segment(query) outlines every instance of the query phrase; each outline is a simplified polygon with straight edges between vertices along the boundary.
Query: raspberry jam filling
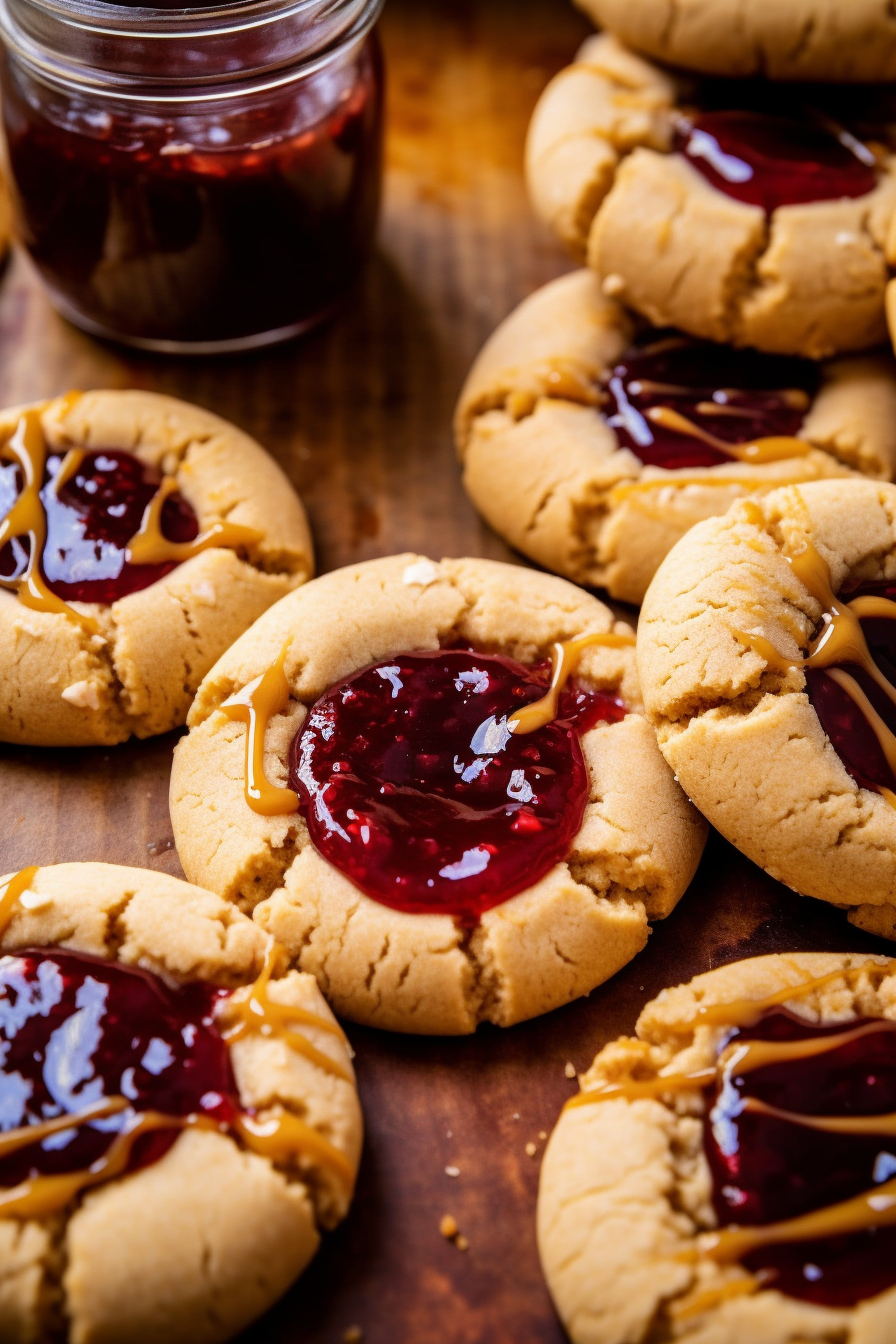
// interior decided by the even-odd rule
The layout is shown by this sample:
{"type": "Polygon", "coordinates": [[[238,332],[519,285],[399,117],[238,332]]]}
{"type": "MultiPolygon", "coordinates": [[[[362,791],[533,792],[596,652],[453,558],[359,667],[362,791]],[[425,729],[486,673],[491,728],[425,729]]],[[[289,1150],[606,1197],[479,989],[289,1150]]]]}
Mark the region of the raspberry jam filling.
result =
{"type": "Polygon", "coordinates": [[[611,402],[606,415],[622,446],[627,447],[646,465],[670,469],[714,467],[733,460],[723,445],[741,446],[772,437],[791,438],[797,435],[818,386],[818,368],[809,361],[740,350],[669,333],[632,347],[613,371],[605,387],[611,402]],[[662,412],[678,413],[671,426],[662,412]],[[702,436],[723,441],[719,448],[702,436]]]}
{"type": "MultiPolygon", "coordinates": [[[[140,528],[146,508],[158,492],[162,481],[160,473],[128,452],[110,449],[87,452],[75,474],[57,490],[52,483],[63,461],[59,455],[48,456],[40,498],[46,515],[47,538],[41,558],[41,571],[51,592],[64,600],[109,604],[155,583],[176,567],[176,561],[156,564],[131,564],[126,557],[128,545],[140,528]]],[[[192,542],[200,531],[193,508],[178,493],[167,496],[161,510],[161,532],[168,541],[192,542]]],[[[26,571],[29,557],[29,540],[16,538],[0,549],[0,580],[15,580],[26,571]]],[[[16,463],[0,463],[0,520],[10,512],[23,487],[22,470],[16,463]]]]}
{"type": "Polygon", "coordinates": [[[290,778],[316,849],[365,893],[384,905],[405,912],[447,914],[470,928],[484,913],[540,879],[567,854],[583,818],[590,782],[578,735],[600,722],[617,722],[626,716],[625,704],[610,695],[573,686],[561,695],[558,718],[534,732],[515,736],[506,725],[514,712],[543,698],[547,686],[544,671],[524,667],[503,656],[457,649],[426,653],[406,653],[358,672],[318,699],[292,746],[290,778]]]}
{"type": "MultiPolygon", "coordinates": [[[[106,1155],[117,1137],[133,1125],[135,1113],[157,1112],[170,1117],[202,1116],[225,1127],[234,1121],[239,1107],[228,1048],[212,1021],[213,1006],[226,993],[201,984],[173,990],[152,974],[79,954],[55,949],[4,956],[0,964],[0,1188],[11,1189],[34,1177],[84,1171],[106,1155]],[[4,1152],[3,1133],[30,1126],[42,1126],[43,1140],[4,1152]],[[121,1109],[70,1128],[49,1123],[101,1107],[103,1102],[121,1103],[121,1109]]],[[[142,1132],[130,1148],[125,1171],[143,1167],[161,1158],[179,1136],[177,1127],[142,1132]]]]}
{"type": "MultiPolygon", "coordinates": [[[[821,668],[808,668],[806,672],[808,694],[823,728],[848,772],[862,787],[896,793],[895,754],[885,749],[881,734],[866,711],[847,690],[821,668]]],[[[896,620],[878,616],[861,616],[859,621],[873,662],[896,697],[896,620]]],[[[854,679],[875,713],[892,735],[896,733],[896,703],[865,667],[843,662],[837,667],[854,679]]],[[[847,594],[850,602],[863,597],[883,598],[896,603],[896,583],[868,583],[847,594]]]]}
{"type": "MultiPolygon", "coordinates": [[[[862,1034],[863,1022],[821,1029],[780,1010],[765,1016],[756,1026],[733,1032],[729,1043],[736,1048],[749,1041],[804,1042],[844,1033],[856,1038],[811,1057],[768,1064],[739,1076],[736,1061],[726,1070],[705,1128],[705,1147],[713,1177],[713,1200],[720,1224],[747,1227],[776,1223],[830,1207],[872,1190],[896,1175],[896,1139],[886,1134],[833,1133],[807,1127],[798,1117],[834,1117],[891,1116],[896,1110],[896,1033],[888,1023],[862,1034]],[[785,1119],[751,1108],[757,1102],[797,1117],[785,1119]]],[[[896,1226],[880,1226],[856,1232],[762,1247],[747,1254],[741,1262],[767,1287],[822,1306],[847,1307],[878,1294],[896,1282],[896,1226]]],[[[880,1207],[893,1201],[884,1196],[880,1207]]]]}
{"type": "Polygon", "coordinates": [[[767,213],[784,206],[863,196],[873,191],[877,183],[876,161],[870,151],[850,134],[820,114],[801,117],[754,110],[708,110],[680,120],[674,140],[674,145],[715,188],[740,201],[763,208],[767,213]]]}

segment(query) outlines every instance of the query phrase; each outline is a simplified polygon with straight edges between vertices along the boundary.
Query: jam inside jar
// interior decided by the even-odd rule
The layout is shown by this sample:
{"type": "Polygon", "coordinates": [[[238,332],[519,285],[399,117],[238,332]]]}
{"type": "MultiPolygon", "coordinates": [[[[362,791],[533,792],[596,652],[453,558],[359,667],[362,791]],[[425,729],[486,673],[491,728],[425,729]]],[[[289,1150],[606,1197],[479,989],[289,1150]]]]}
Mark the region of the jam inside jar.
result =
{"type": "Polygon", "coordinates": [[[145,9],[87,0],[67,14],[43,0],[5,0],[0,9],[5,51],[3,107],[14,198],[22,237],[59,311],[85,330],[139,347],[172,352],[212,353],[263,345],[298,334],[331,313],[355,280],[370,250],[376,229],[382,174],[382,62],[374,25],[383,0],[299,0],[278,7],[272,0],[241,0],[217,9],[145,9]]]}

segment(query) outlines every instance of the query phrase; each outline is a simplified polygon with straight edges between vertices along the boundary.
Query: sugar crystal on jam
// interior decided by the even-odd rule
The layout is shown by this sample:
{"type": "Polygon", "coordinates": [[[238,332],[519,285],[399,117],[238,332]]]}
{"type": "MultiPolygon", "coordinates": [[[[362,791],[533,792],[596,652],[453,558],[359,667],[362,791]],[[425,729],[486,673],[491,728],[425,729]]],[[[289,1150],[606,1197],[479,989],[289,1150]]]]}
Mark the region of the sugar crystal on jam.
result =
{"type": "Polygon", "coordinates": [[[590,784],[578,735],[600,721],[617,722],[626,715],[625,705],[612,696],[574,686],[562,696],[558,720],[528,735],[513,735],[506,725],[513,712],[544,697],[546,677],[503,656],[453,649],[427,653],[405,653],[360,671],[327,692],[312,708],[292,747],[290,785],[297,791],[313,842],[322,855],[363,891],[382,904],[405,912],[447,914],[465,926],[474,926],[483,913],[536,882],[565,857],[582,821],[590,784]]]}

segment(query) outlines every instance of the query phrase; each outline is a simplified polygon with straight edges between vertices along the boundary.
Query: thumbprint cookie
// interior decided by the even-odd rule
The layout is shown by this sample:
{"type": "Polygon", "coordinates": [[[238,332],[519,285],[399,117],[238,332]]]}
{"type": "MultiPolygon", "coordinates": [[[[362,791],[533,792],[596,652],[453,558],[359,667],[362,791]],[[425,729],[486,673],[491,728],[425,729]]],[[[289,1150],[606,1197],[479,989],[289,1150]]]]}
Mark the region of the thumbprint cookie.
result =
{"type": "Polygon", "coordinates": [[[896,938],[896,486],[855,480],[794,486],[734,505],[725,516],[699,523],[664,560],[646,596],[638,636],[638,665],[648,713],[657,730],[660,748],[688,794],[712,824],[751,859],[794,890],[849,909],[852,922],[873,933],[896,938]]]}
{"type": "Polygon", "coordinates": [[[896,160],[893,155],[894,111],[891,94],[877,90],[791,89],[764,81],[702,81],[667,71],[630,52],[610,35],[589,38],[573,63],[551,81],[534,112],[528,137],[527,176],[534,207],[579,259],[587,258],[606,291],[659,327],[674,326],[704,339],[756,347],[767,352],[820,358],[886,341],[885,293],[889,263],[896,261],[896,160]]]}
{"type": "Polygon", "coordinates": [[[537,1221],[542,1266],[557,1309],[574,1344],[644,1344],[658,1340],[695,1344],[886,1344],[896,1332],[896,961],[852,955],[806,953],[763,957],[730,964],[661,994],[642,1011],[634,1035],[607,1044],[581,1079],[581,1091],[568,1102],[547,1146],[541,1174],[537,1221]]]}
{"type": "Polygon", "coordinates": [[[45,746],[100,745],[159,734],[181,725],[200,681],[222,652],[270,605],[311,575],[314,562],[303,507],[279,468],[254,440],[213,414],[166,396],[136,391],[97,391],[0,413],[0,741],[45,746]]]}
{"type": "Polygon", "coordinates": [[[645,946],[651,921],[669,914],[685,890],[702,852],[706,830],[665,764],[641,709],[632,631],[597,600],[558,578],[483,560],[431,560],[407,554],[346,568],[314,581],[277,604],[231,648],[206,677],[189,715],[190,732],[175,749],[170,810],[183,869],[247,911],[314,976],[338,1013],[362,1023],[416,1033],[462,1034],[484,1020],[507,1026],[588,994],[645,946]]]}
{"type": "Polygon", "coordinates": [[[274,1303],[311,1261],[324,1230],[343,1219],[352,1196],[361,1145],[362,1124],[349,1048],[312,976],[287,969],[284,953],[259,927],[219,897],[162,874],[90,862],[24,870],[0,882],[0,1336],[6,1344],[62,1339],[74,1344],[140,1340],[144,1344],[214,1344],[231,1338],[274,1303]]]}
{"type": "Polygon", "coordinates": [[[556,280],[528,298],[493,334],[471,371],[456,414],[456,433],[466,487],[478,510],[506,540],[540,564],[582,584],[606,588],[615,598],[639,604],[659,563],[672,546],[696,521],[725,511],[736,498],[787,484],[860,473],[889,481],[896,473],[896,365],[890,355],[848,356],[824,363],[733,349],[675,332],[640,329],[601,289],[593,274],[585,269],[556,280]]]}

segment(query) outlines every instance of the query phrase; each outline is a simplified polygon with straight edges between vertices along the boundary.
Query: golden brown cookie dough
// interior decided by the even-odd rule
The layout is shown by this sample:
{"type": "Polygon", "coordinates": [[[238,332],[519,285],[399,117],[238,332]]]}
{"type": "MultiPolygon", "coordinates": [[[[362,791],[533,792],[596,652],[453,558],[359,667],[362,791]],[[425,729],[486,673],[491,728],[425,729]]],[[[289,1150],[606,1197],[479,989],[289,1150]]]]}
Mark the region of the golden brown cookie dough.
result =
{"type": "Polygon", "coordinates": [[[708,339],[816,358],[872,346],[886,339],[884,299],[889,263],[896,263],[896,171],[892,154],[882,159],[877,187],[865,196],[781,207],[768,218],[760,207],[743,203],[715,189],[682,154],[671,152],[676,106],[693,94],[692,82],[656,67],[625,49],[613,36],[588,38],[574,64],[562,71],[545,90],[533,116],[527,144],[527,178],[534,207],[579,260],[587,258],[608,293],[660,326],[670,325],[708,339]]]}
{"type": "Polygon", "coordinates": [[[533,560],[579,583],[606,588],[615,598],[639,604],[661,560],[688,529],[703,518],[724,512],[737,497],[789,482],[850,475],[850,469],[890,481],[896,474],[896,366],[888,355],[842,358],[824,365],[821,385],[799,434],[818,450],[805,456],[757,466],[738,462],[697,470],[670,470],[642,464],[617,438],[597,403],[596,390],[633,340],[635,326],[618,304],[604,296],[593,273],[584,269],[550,283],[527,299],[494,333],[473,366],[457,407],[456,434],[466,487],[477,508],[501,536],[533,560]]]}
{"type": "Polygon", "coordinates": [[[803,894],[849,909],[851,922],[883,936],[896,937],[896,812],[881,794],[856,784],[824,732],[806,690],[806,675],[800,666],[823,610],[792,569],[786,555],[800,553],[807,538],[829,566],[834,592],[853,582],[896,577],[896,486],[851,480],[784,488],[757,501],[734,505],[725,516],[700,523],[669,553],[645,597],[638,634],[638,663],[647,711],[656,728],[661,750],[694,803],[729,840],[774,877],[803,894]]]}
{"type": "Polygon", "coordinates": [[[286,784],[288,749],[310,706],[329,688],[362,667],[402,652],[464,644],[531,664],[544,660],[553,643],[587,633],[627,632],[604,605],[561,580],[508,565],[479,560],[432,561],[408,554],[346,568],[316,580],[279,603],[230,649],[206,678],[189,715],[190,733],[176,748],[171,785],[171,812],[178,852],[186,871],[243,908],[290,950],[300,968],[314,973],[338,1014],[388,1029],[434,1034],[466,1034],[486,1019],[504,1026],[543,1013],[588,992],[626,964],[647,943],[648,921],[668,915],[690,882],[704,845],[705,829],[662,761],[643,715],[631,647],[588,649],[578,674],[584,685],[619,693],[631,711],[621,723],[599,725],[581,737],[591,780],[590,802],[568,858],[535,885],[487,912],[471,933],[446,915],[409,915],[387,907],[366,896],[317,852],[299,813],[270,819],[250,810],[244,798],[246,729],[217,712],[223,701],[269,669],[289,640],[285,666],[291,697],[288,710],[271,721],[265,743],[265,771],[270,782],[286,784]]]}
{"type": "MultiPolygon", "coordinates": [[[[221,653],[269,606],[313,573],[312,545],[303,507],[279,467],[247,434],[209,412],[167,396],[139,391],[89,392],[69,405],[62,401],[49,403],[41,418],[50,450],[115,448],[127,451],[176,479],[178,489],[196,512],[201,531],[222,520],[254,528],[260,538],[241,549],[212,548],[184,562],[155,584],[106,606],[73,603],[98,624],[95,635],[67,615],[30,610],[10,591],[0,587],[0,740],[35,745],[71,746],[105,744],[162,733],[182,724],[199,682],[221,653]]],[[[22,408],[0,412],[0,439],[10,436],[22,408]]]]}
{"type": "MultiPolygon", "coordinates": [[[[293,1162],[275,1162],[244,1149],[231,1134],[191,1128],[154,1164],[90,1189],[60,1215],[40,1220],[0,1219],[0,1336],[6,1344],[33,1344],[53,1337],[79,1344],[139,1340],[146,1344],[215,1344],[236,1334],[271,1305],[303,1270],[319,1247],[319,1229],[335,1226],[346,1214],[353,1185],[308,1153],[293,1162]]],[[[200,980],[229,989],[252,983],[262,969],[267,941],[260,929],[221,898],[163,874],[102,864],[81,863],[42,868],[31,878],[2,940],[2,950],[61,947],[146,969],[176,986],[200,980]]],[[[341,1036],[310,1024],[290,1027],[338,1065],[343,1078],[318,1065],[282,1038],[249,1034],[229,1047],[241,1103],[265,1119],[285,1113],[298,1116],[345,1157],[348,1171],[357,1172],[363,1126],[348,1049],[341,1036]]],[[[274,1002],[304,1009],[327,1024],[334,1021],[312,977],[293,970],[271,983],[274,1002]]]]}
{"type": "Polygon", "coordinates": [[[875,81],[896,78],[896,14],[888,0],[740,0],[574,0],[597,26],[612,31],[620,40],[654,58],[685,69],[727,76],[763,75],[774,80],[875,81]]]}
{"type": "MultiPolygon", "coordinates": [[[[703,1147],[704,1094],[696,1090],[630,1100],[621,1097],[565,1109],[548,1143],[542,1169],[538,1208],[538,1239],[542,1264],[555,1305],[574,1344],[644,1344],[687,1339],[688,1344],[882,1344],[896,1336],[896,1290],[892,1289],[851,1309],[824,1308],[767,1289],[737,1294],[746,1274],[739,1265],[721,1268],[701,1251],[699,1237],[718,1226],[710,1200],[711,1176],[703,1147]]],[[[853,955],[797,953],[737,962],[662,993],[641,1012],[636,1038],[623,1037],[604,1048],[581,1080],[583,1092],[636,1079],[647,1082],[660,1074],[683,1074],[714,1067],[728,1028],[693,1023],[699,1009],[740,1000],[759,1000],[794,987],[786,1009],[812,1023],[846,1024],[858,1018],[896,1018],[896,962],[853,955]],[[806,994],[797,987],[841,970],[848,972],[806,994]]]]}

